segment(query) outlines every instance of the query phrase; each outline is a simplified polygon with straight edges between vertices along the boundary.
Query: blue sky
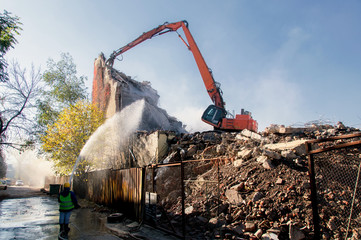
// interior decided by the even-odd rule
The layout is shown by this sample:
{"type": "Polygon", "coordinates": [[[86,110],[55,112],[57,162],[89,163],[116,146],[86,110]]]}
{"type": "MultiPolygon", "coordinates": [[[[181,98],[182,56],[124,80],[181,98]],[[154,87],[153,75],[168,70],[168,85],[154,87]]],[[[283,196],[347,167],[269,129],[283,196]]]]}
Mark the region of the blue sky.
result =
{"type": "MultiPolygon", "coordinates": [[[[165,22],[188,21],[190,30],[215,78],[221,84],[227,109],[232,112],[239,113],[241,108],[251,111],[254,117],[258,122],[260,131],[271,124],[283,124],[287,126],[300,126],[311,121],[321,121],[335,123],[340,120],[349,126],[361,128],[361,109],[359,105],[361,101],[361,2],[357,0],[341,1],[248,1],[238,0],[216,1],[205,0],[189,1],[137,1],[107,0],[99,1],[79,0],[75,1],[65,0],[60,1],[36,0],[0,0],[1,11],[5,9],[21,18],[23,30],[18,38],[19,43],[7,55],[7,59],[16,59],[24,67],[30,67],[31,63],[45,70],[47,58],[60,59],[60,52],[69,52],[73,57],[79,73],[88,77],[87,86],[91,92],[94,60],[102,51],[107,58],[112,52],[133,40],[141,34],[165,22]]],[[[190,131],[211,129],[199,119],[203,111],[211,102],[206,91],[192,55],[174,32],[147,41],[123,54],[123,61],[117,61],[114,67],[139,81],[149,81],[160,96],[160,106],[185,123],[190,131]]]]}

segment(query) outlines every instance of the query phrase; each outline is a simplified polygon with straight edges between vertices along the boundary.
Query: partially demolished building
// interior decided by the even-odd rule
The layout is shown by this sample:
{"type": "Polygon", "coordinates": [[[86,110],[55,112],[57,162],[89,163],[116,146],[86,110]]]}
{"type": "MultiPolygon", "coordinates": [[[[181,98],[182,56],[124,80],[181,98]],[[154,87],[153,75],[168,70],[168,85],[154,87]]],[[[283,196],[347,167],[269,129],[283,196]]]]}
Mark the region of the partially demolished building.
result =
{"type": "Polygon", "coordinates": [[[104,112],[107,119],[113,117],[114,115],[138,100],[144,100],[144,108],[142,114],[141,121],[130,141],[128,146],[123,147],[123,153],[121,158],[116,166],[111,166],[117,168],[138,167],[147,165],[151,163],[157,163],[167,152],[168,146],[167,142],[171,140],[177,134],[186,132],[181,122],[175,118],[168,115],[166,111],[158,106],[159,95],[156,90],[152,88],[149,82],[139,82],[134,80],[113,68],[106,65],[104,56],[102,54],[94,61],[94,75],[92,95],[92,102],[104,112]]]}

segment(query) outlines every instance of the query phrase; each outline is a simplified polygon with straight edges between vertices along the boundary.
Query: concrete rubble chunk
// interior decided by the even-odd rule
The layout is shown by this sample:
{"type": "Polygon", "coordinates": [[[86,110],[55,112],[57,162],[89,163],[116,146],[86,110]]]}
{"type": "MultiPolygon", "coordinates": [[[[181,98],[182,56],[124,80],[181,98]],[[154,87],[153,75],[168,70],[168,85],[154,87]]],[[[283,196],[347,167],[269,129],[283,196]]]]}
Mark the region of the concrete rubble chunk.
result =
{"type": "Polygon", "coordinates": [[[213,225],[217,225],[218,221],[218,219],[216,218],[211,218],[209,221],[209,223],[213,225]]]}
{"type": "Polygon", "coordinates": [[[233,163],[233,166],[236,167],[240,167],[244,164],[244,160],[240,159],[237,159],[239,160],[235,160],[233,163]]]}
{"type": "Polygon", "coordinates": [[[284,180],[282,178],[278,178],[276,182],[277,185],[283,185],[284,184],[284,180]]]}
{"type": "Polygon", "coordinates": [[[293,150],[285,150],[281,151],[281,156],[287,159],[293,159],[297,158],[297,156],[293,150]]]}
{"type": "Polygon", "coordinates": [[[226,196],[229,201],[229,203],[237,205],[243,203],[244,201],[241,196],[238,192],[237,190],[233,189],[227,189],[225,193],[226,196]]]}
{"type": "Polygon", "coordinates": [[[224,223],[225,225],[225,221],[216,217],[213,217],[215,218],[212,218],[209,220],[209,224],[214,227],[219,227],[223,225],[224,223]]]}
{"type": "Polygon", "coordinates": [[[286,127],[283,126],[279,128],[279,132],[277,133],[283,134],[287,134],[300,133],[304,131],[305,129],[306,128],[302,128],[286,127]]]}
{"type": "Polygon", "coordinates": [[[272,124],[270,126],[266,127],[264,132],[267,134],[270,134],[279,133],[279,131],[280,125],[272,124]]]}
{"type": "Polygon", "coordinates": [[[218,146],[217,144],[216,150],[217,154],[221,155],[225,154],[226,150],[226,145],[224,144],[219,144],[218,146]]]}
{"type": "Polygon", "coordinates": [[[255,233],[256,234],[254,234],[257,239],[260,239],[261,238],[263,233],[262,229],[258,229],[255,233]]]}
{"type": "Polygon", "coordinates": [[[337,124],[337,129],[341,129],[342,130],[346,129],[345,125],[341,122],[339,121],[337,124]]]}
{"type": "Polygon", "coordinates": [[[274,166],[271,161],[267,156],[261,155],[263,156],[259,156],[256,160],[258,162],[266,169],[273,169],[274,167],[274,166]]]}
{"type": "Polygon", "coordinates": [[[196,174],[201,174],[212,168],[213,165],[212,162],[208,162],[210,163],[206,163],[197,167],[193,168],[193,172],[196,174]]]}
{"type": "Polygon", "coordinates": [[[264,155],[269,157],[270,158],[278,160],[281,159],[281,154],[277,153],[278,152],[270,151],[265,149],[263,153],[264,155]]]}
{"type": "Polygon", "coordinates": [[[268,127],[266,127],[265,132],[267,134],[276,134],[274,133],[281,134],[291,134],[300,133],[306,130],[308,128],[300,128],[290,127],[286,127],[283,125],[279,125],[273,124],[268,127]]]}
{"type": "Polygon", "coordinates": [[[338,130],[331,128],[333,129],[328,129],[327,132],[329,136],[335,136],[337,131],[338,130]]]}
{"type": "Polygon", "coordinates": [[[262,240],[279,240],[278,236],[276,234],[272,233],[266,233],[262,235],[262,240]]]}
{"type": "Polygon", "coordinates": [[[295,140],[290,142],[271,144],[267,144],[263,146],[266,149],[279,151],[288,150],[293,150],[298,154],[296,155],[302,156],[306,154],[306,150],[305,143],[307,140],[295,140]]]}
{"type": "Polygon", "coordinates": [[[268,160],[268,157],[263,155],[261,156],[260,156],[255,160],[260,163],[261,163],[261,164],[267,160],[268,160]]]}
{"type": "Polygon", "coordinates": [[[236,139],[243,140],[244,138],[242,137],[245,137],[255,140],[261,141],[263,139],[261,135],[259,134],[246,129],[245,129],[241,131],[242,132],[236,135],[236,139]]]}
{"type": "Polygon", "coordinates": [[[253,222],[246,222],[245,225],[245,230],[246,232],[250,232],[254,233],[257,229],[257,227],[255,223],[253,222]]]}
{"type": "Polygon", "coordinates": [[[268,169],[272,169],[276,167],[272,164],[271,160],[268,159],[262,163],[263,168],[268,169]]]}
{"type": "Polygon", "coordinates": [[[195,155],[198,149],[197,145],[193,144],[192,146],[191,144],[187,150],[186,156],[189,157],[193,157],[193,155],[195,155]]]}
{"type": "Polygon", "coordinates": [[[237,157],[240,158],[247,160],[248,159],[252,156],[253,150],[254,149],[245,149],[241,151],[240,150],[237,154],[237,157]]]}
{"type": "Polygon", "coordinates": [[[194,211],[194,207],[192,206],[188,206],[190,207],[185,208],[185,214],[190,214],[194,211]]]}

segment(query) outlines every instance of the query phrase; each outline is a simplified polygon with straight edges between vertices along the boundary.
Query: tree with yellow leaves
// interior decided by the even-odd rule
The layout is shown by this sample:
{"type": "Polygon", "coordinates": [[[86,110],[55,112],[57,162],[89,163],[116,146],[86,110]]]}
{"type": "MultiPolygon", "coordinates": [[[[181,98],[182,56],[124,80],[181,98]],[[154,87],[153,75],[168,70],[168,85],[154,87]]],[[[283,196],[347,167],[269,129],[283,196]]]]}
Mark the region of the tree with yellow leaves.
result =
{"type": "MultiPolygon", "coordinates": [[[[61,175],[68,175],[71,173],[77,159],[83,147],[92,134],[104,121],[104,116],[103,112],[89,102],[84,101],[80,101],[61,111],[56,121],[52,124],[47,126],[45,133],[41,135],[42,149],[49,154],[51,160],[54,164],[54,170],[61,175]]],[[[83,172],[92,165],[84,160],[78,165],[78,172],[83,172]]]]}

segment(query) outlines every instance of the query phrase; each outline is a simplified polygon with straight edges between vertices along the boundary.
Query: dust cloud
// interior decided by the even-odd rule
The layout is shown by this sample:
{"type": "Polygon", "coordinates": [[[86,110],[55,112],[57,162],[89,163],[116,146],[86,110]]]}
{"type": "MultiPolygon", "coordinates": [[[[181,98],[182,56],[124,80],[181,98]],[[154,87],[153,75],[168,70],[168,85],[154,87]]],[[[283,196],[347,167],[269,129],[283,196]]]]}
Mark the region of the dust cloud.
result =
{"type": "Polygon", "coordinates": [[[7,178],[11,179],[15,181],[18,180],[23,180],[24,184],[33,187],[44,187],[45,177],[54,175],[51,162],[50,162],[43,158],[39,157],[35,150],[28,150],[21,152],[15,151],[11,152],[11,161],[9,161],[8,166],[7,178]]]}

